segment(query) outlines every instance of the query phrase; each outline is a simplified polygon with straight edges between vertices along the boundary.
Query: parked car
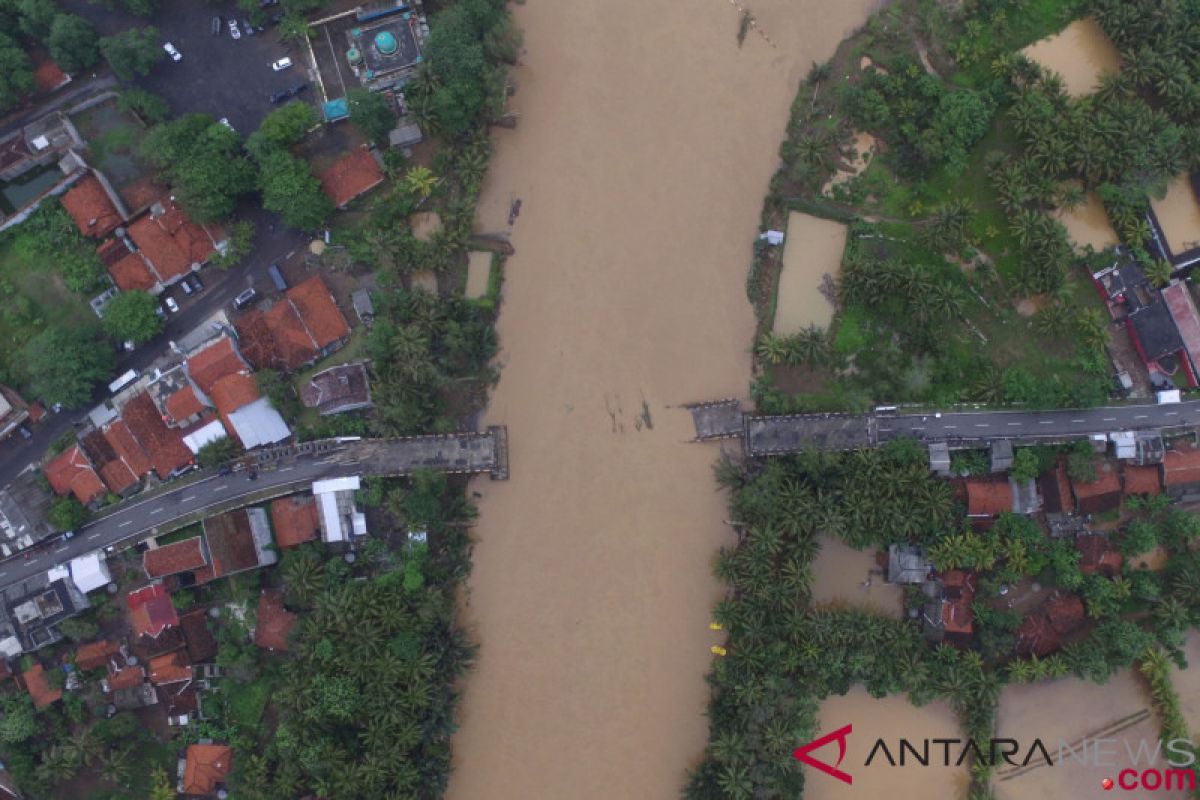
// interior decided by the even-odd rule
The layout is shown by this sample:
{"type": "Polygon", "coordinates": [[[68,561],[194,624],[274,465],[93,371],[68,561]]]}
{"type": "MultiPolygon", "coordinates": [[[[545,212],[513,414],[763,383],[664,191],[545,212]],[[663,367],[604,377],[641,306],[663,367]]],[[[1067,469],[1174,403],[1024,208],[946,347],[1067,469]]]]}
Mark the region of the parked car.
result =
{"type": "Polygon", "coordinates": [[[174,298],[170,297],[165,297],[164,302],[168,310],[172,313],[176,313],[179,311],[179,307],[177,303],[174,298]]]}
{"type": "Polygon", "coordinates": [[[156,315],[161,319],[165,319],[165,312],[161,306],[156,306],[155,311],[156,315]]]}
{"type": "Polygon", "coordinates": [[[135,343],[131,340],[124,341],[122,346],[125,352],[132,352],[136,347],[135,343]]]}
{"type": "Polygon", "coordinates": [[[254,27],[251,22],[247,19],[243,19],[242,23],[242,27],[244,31],[247,36],[254,36],[256,32],[254,27]]]}
{"type": "Polygon", "coordinates": [[[218,469],[217,476],[225,476],[230,475],[232,471],[229,465],[223,465],[218,469]]]}
{"type": "Polygon", "coordinates": [[[274,71],[281,71],[290,68],[293,63],[290,57],[284,57],[272,63],[271,66],[274,71]]]}
{"type": "Polygon", "coordinates": [[[277,264],[273,264],[268,267],[268,274],[278,291],[283,292],[287,290],[288,286],[277,264]]]}
{"type": "Polygon", "coordinates": [[[257,480],[258,476],[257,470],[252,468],[248,473],[248,480],[253,481],[257,480]]]}
{"type": "Polygon", "coordinates": [[[17,428],[20,434],[24,439],[28,439],[32,438],[32,434],[27,427],[22,425],[17,428]]]}
{"type": "Polygon", "coordinates": [[[213,35],[220,35],[223,26],[222,19],[219,15],[213,17],[212,22],[211,31],[213,35]]]}
{"type": "Polygon", "coordinates": [[[185,282],[190,282],[192,289],[197,292],[201,291],[205,287],[198,274],[193,273],[184,279],[185,282]]]}
{"type": "Polygon", "coordinates": [[[182,60],[182,55],[175,47],[172,43],[168,42],[163,44],[163,48],[173,61],[178,62],[182,60]]]}
{"type": "Polygon", "coordinates": [[[64,541],[71,539],[75,536],[75,532],[73,530],[69,530],[61,533],[60,539],[64,541]]]}
{"type": "Polygon", "coordinates": [[[228,22],[231,37],[236,40],[241,38],[241,32],[236,19],[231,18],[228,22]]]}
{"type": "Polygon", "coordinates": [[[251,288],[242,292],[235,298],[234,305],[236,309],[240,310],[252,303],[257,296],[256,290],[251,288]]]}
{"type": "Polygon", "coordinates": [[[189,284],[186,279],[185,279],[180,282],[180,286],[185,295],[189,296],[193,293],[193,289],[189,284]]]}

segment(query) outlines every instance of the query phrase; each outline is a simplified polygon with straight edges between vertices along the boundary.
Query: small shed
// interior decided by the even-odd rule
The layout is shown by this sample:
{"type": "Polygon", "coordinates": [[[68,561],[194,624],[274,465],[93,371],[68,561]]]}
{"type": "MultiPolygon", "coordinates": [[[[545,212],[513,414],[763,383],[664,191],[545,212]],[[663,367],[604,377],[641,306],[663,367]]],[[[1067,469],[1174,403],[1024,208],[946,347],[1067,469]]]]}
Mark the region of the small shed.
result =
{"type": "Polygon", "coordinates": [[[359,318],[364,324],[369,326],[373,321],[374,315],[374,310],[371,298],[370,293],[367,289],[363,288],[355,291],[350,298],[354,309],[359,318]]]}

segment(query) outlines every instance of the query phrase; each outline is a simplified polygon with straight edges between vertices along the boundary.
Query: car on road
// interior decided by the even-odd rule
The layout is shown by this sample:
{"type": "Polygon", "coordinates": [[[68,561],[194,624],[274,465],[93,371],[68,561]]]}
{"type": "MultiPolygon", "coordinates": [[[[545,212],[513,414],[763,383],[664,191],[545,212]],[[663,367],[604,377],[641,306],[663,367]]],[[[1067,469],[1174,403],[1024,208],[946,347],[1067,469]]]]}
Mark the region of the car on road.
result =
{"type": "Polygon", "coordinates": [[[170,297],[165,297],[164,302],[168,310],[172,313],[176,313],[179,311],[179,307],[177,303],[174,298],[170,297]]]}
{"type": "Polygon", "coordinates": [[[191,288],[196,292],[203,290],[204,286],[200,278],[197,274],[194,273],[184,278],[183,283],[190,284],[191,288]]]}
{"type": "Polygon", "coordinates": [[[272,63],[271,66],[274,71],[281,71],[290,68],[293,64],[293,63],[290,57],[284,57],[272,63]]]}
{"type": "Polygon", "coordinates": [[[241,32],[236,19],[231,18],[228,22],[228,25],[231,37],[236,40],[241,38],[241,32]]]}
{"type": "Polygon", "coordinates": [[[171,42],[167,42],[162,45],[164,50],[174,62],[178,62],[182,60],[182,55],[171,42]]]}
{"type": "Polygon", "coordinates": [[[242,27],[246,36],[253,36],[256,34],[256,30],[250,20],[244,18],[242,21],[242,27]]]}
{"type": "Polygon", "coordinates": [[[257,480],[258,476],[257,470],[252,468],[248,473],[248,480],[253,481],[257,480]]]}
{"type": "Polygon", "coordinates": [[[190,296],[193,292],[192,288],[186,280],[180,281],[180,286],[182,290],[186,296],[190,296]]]}
{"type": "Polygon", "coordinates": [[[212,22],[211,31],[213,35],[220,35],[223,26],[222,19],[219,15],[213,17],[212,22]]]}
{"type": "Polygon", "coordinates": [[[64,541],[71,539],[75,536],[75,533],[72,529],[67,531],[63,532],[59,538],[64,541]]]}
{"type": "Polygon", "coordinates": [[[226,476],[231,474],[232,470],[230,466],[226,465],[223,465],[218,469],[217,474],[219,476],[226,476]]]}
{"type": "Polygon", "coordinates": [[[234,305],[236,309],[240,310],[244,308],[254,301],[257,296],[256,290],[251,288],[244,291],[237,296],[234,301],[234,305]]]}
{"type": "Polygon", "coordinates": [[[63,406],[61,402],[56,402],[51,405],[51,411],[56,414],[60,413],[63,409],[63,406]]]}
{"type": "Polygon", "coordinates": [[[220,118],[219,123],[231,131],[236,133],[236,129],[234,127],[226,117],[220,118]]]}
{"type": "Polygon", "coordinates": [[[125,352],[132,352],[136,347],[135,343],[131,340],[124,341],[122,346],[125,352]]]}
{"type": "Polygon", "coordinates": [[[32,438],[32,434],[27,427],[22,425],[17,428],[20,434],[24,439],[28,439],[32,438]]]}

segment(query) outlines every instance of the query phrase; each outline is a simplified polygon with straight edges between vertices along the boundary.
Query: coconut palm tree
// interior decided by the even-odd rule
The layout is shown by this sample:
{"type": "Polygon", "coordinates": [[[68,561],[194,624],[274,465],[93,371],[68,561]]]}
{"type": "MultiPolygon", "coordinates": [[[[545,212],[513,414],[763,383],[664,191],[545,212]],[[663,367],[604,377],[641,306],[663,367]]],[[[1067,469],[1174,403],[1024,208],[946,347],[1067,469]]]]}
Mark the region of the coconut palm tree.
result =
{"type": "Polygon", "coordinates": [[[1165,286],[1170,282],[1173,270],[1169,262],[1161,259],[1153,259],[1143,265],[1146,276],[1155,287],[1160,288],[1165,286]]]}
{"type": "Polygon", "coordinates": [[[783,362],[787,355],[788,348],[786,339],[769,332],[764,332],[760,338],[755,351],[758,358],[771,365],[777,365],[783,362]]]}
{"type": "Polygon", "coordinates": [[[423,200],[428,198],[437,184],[438,180],[431,170],[423,166],[418,165],[409,169],[405,176],[405,186],[412,195],[423,200]]]}

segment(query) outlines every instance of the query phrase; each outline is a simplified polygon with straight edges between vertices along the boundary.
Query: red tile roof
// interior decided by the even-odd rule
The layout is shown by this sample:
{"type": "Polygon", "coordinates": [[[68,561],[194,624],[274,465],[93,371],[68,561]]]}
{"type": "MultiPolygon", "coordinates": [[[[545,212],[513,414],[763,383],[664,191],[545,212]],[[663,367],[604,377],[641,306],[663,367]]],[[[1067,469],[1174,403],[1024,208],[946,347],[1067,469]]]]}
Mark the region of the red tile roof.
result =
{"type": "Polygon", "coordinates": [[[271,502],[270,510],[275,542],[281,548],[288,548],[316,539],[319,532],[319,523],[315,499],[311,496],[292,496],[277,499],[271,502]]]}
{"type": "Polygon", "coordinates": [[[202,663],[210,661],[217,655],[218,649],[217,642],[207,624],[207,608],[198,608],[180,616],[180,626],[184,635],[188,655],[193,663],[202,663]]]}
{"type": "Polygon", "coordinates": [[[45,467],[43,471],[55,492],[61,496],[71,492],[84,506],[106,493],[106,488],[91,463],[78,445],[74,445],[59,455],[45,467]]]}
{"type": "Polygon", "coordinates": [[[943,631],[952,634],[970,634],[973,630],[973,612],[971,606],[975,592],[974,576],[961,570],[951,570],[944,574],[942,578],[945,594],[942,610],[943,631]]]}
{"type": "Polygon", "coordinates": [[[296,308],[302,320],[310,333],[318,348],[322,349],[350,335],[350,328],[323,279],[320,275],[315,275],[289,289],[286,293],[287,297],[296,308]]]}
{"type": "Polygon", "coordinates": [[[255,636],[255,644],[260,647],[278,651],[288,650],[287,638],[297,620],[296,615],[286,610],[283,601],[283,593],[281,589],[270,589],[261,591],[258,607],[255,636]]]}
{"type": "Polygon", "coordinates": [[[129,470],[140,478],[153,471],[153,465],[145,451],[133,436],[128,427],[124,422],[119,419],[105,427],[104,435],[116,454],[131,469],[129,470]]]}
{"type": "Polygon", "coordinates": [[[191,270],[193,264],[201,264],[207,261],[215,251],[215,245],[210,235],[200,226],[192,222],[167,197],[160,200],[165,212],[156,217],[149,212],[129,225],[129,236],[166,282],[185,274],[191,270]]]}
{"type": "Polygon", "coordinates": [[[100,239],[105,237],[123,223],[120,215],[97,178],[93,174],[89,173],[75,183],[61,198],[62,205],[71,216],[82,234],[100,239]]]}
{"type": "Polygon", "coordinates": [[[1163,485],[1168,486],[1175,486],[1185,484],[1200,483],[1200,448],[1188,445],[1178,445],[1165,452],[1162,465],[1163,485]]]}
{"type": "Polygon", "coordinates": [[[32,55],[31,59],[35,65],[34,76],[34,83],[40,93],[47,94],[71,81],[69,76],[52,60],[47,56],[32,55]]]}
{"type": "Polygon", "coordinates": [[[169,416],[177,423],[202,412],[206,406],[200,401],[192,387],[188,385],[169,396],[166,402],[166,410],[169,416]]]}
{"type": "Polygon", "coordinates": [[[82,437],[79,443],[104,482],[113,493],[121,494],[137,484],[138,478],[120,458],[111,444],[101,431],[93,430],[82,437]]]}
{"type": "Polygon", "coordinates": [[[214,795],[217,790],[217,785],[225,782],[230,771],[233,754],[232,748],[224,745],[208,744],[194,744],[187,747],[185,768],[181,791],[185,795],[214,795]]]}
{"type": "Polygon", "coordinates": [[[149,663],[149,679],[152,684],[159,685],[175,683],[190,680],[192,676],[191,666],[185,651],[176,651],[171,653],[152,658],[149,663]]]}
{"type": "Polygon", "coordinates": [[[1076,499],[1077,509],[1080,513],[1097,513],[1119,507],[1121,495],[1121,483],[1119,475],[1114,465],[1105,459],[1097,458],[1095,462],[1097,479],[1090,482],[1071,481],[1073,493],[1076,499]]]}
{"type": "Polygon", "coordinates": [[[258,555],[246,509],[239,509],[227,513],[207,518],[204,522],[205,538],[209,549],[214,576],[218,577],[253,568],[258,566],[258,555]]]}
{"type": "Polygon", "coordinates": [[[109,661],[109,657],[118,652],[120,647],[118,643],[104,640],[82,644],[75,651],[75,664],[81,670],[91,670],[105,667],[109,661]]]}
{"type": "Polygon", "coordinates": [[[170,473],[192,462],[195,457],[183,442],[183,434],[177,429],[168,428],[153,401],[147,393],[143,392],[131,399],[122,410],[121,419],[149,456],[155,471],[161,479],[166,479],[170,473]]]}
{"type": "Polygon", "coordinates": [[[187,363],[188,374],[202,392],[209,395],[220,378],[246,370],[246,365],[238,354],[233,342],[229,337],[224,336],[188,358],[187,363]]]}
{"type": "Polygon", "coordinates": [[[113,692],[134,687],[142,683],[146,678],[145,668],[139,665],[131,667],[127,666],[115,673],[110,675],[107,679],[108,688],[109,692],[113,692]]]}
{"type": "Polygon", "coordinates": [[[365,145],[338,160],[318,175],[322,189],[333,201],[335,205],[340,208],[383,181],[384,175],[378,163],[365,145]]]}
{"type": "Polygon", "coordinates": [[[131,613],[132,626],[136,634],[156,637],[168,628],[178,626],[179,619],[171,599],[162,584],[153,584],[127,594],[127,603],[131,613]]]}
{"type": "Polygon", "coordinates": [[[1139,466],[1126,463],[1124,467],[1124,490],[1127,495],[1155,495],[1160,494],[1162,490],[1158,466],[1139,466]]]}
{"type": "Polygon", "coordinates": [[[966,488],[968,496],[968,515],[973,516],[997,516],[1004,512],[1011,512],[1013,508],[1012,490],[1007,479],[995,479],[974,478],[966,480],[966,488]]]}
{"type": "Polygon", "coordinates": [[[21,674],[21,680],[26,689],[33,699],[35,707],[39,709],[45,708],[60,699],[63,693],[61,689],[51,689],[46,678],[42,665],[38,664],[21,674]]]}
{"type": "Polygon", "coordinates": [[[143,290],[152,290],[159,282],[158,277],[147,263],[140,253],[129,250],[122,240],[110,239],[97,248],[98,255],[119,288],[124,291],[143,290]]]}
{"type": "Polygon", "coordinates": [[[225,417],[261,397],[255,378],[246,371],[225,376],[218,380],[213,387],[210,397],[219,413],[225,417]]]}
{"type": "Polygon", "coordinates": [[[197,536],[146,551],[143,556],[143,567],[149,578],[156,578],[201,568],[208,564],[202,543],[202,537],[197,536]]]}
{"type": "Polygon", "coordinates": [[[258,369],[273,369],[283,371],[292,371],[314,360],[319,354],[311,336],[294,308],[286,299],[278,301],[267,311],[253,310],[243,315],[235,324],[239,340],[247,359],[258,369]]]}
{"type": "Polygon", "coordinates": [[[1108,577],[1119,574],[1123,559],[1120,553],[1110,548],[1107,537],[1102,534],[1088,534],[1076,537],[1076,545],[1082,555],[1079,563],[1080,569],[1085,575],[1090,575],[1098,572],[1108,577]]]}

